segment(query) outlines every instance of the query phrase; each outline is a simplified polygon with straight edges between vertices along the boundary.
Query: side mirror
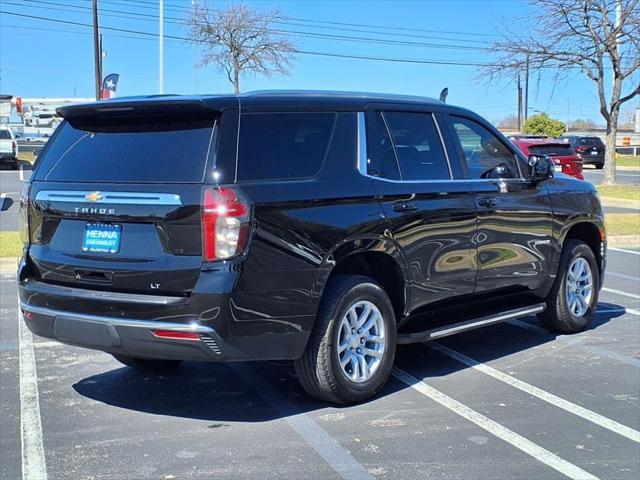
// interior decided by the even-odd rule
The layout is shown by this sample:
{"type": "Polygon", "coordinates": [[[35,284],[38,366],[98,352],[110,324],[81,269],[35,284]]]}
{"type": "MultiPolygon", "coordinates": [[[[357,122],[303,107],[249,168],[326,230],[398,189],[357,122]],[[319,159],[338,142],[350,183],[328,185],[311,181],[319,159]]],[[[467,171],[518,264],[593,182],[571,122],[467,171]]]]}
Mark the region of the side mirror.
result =
{"type": "Polygon", "coordinates": [[[555,165],[552,159],[548,156],[530,155],[528,158],[528,162],[530,169],[530,178],[533,182],[538,183],[553,178],[555,170],[555,165]]]}

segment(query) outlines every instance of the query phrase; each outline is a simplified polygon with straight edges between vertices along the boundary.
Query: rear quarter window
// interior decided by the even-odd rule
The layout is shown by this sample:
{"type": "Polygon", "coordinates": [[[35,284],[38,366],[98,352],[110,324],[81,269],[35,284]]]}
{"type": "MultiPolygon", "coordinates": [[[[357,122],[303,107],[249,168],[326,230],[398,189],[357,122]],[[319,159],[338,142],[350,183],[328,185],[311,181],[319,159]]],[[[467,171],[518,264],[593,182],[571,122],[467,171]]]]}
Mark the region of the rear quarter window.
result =
{"type": "Polygon", "coordinates": [[[76,128],[67,122],[63,123],[38,163],[35,179],[47,181],[101,183],[123,182],[140,183],[187,183],[203,181],[205,167],[213,133],[214,119],[165,123],[161,122],[138,124],[134,123],[106,128],[85,126],[76,128]]]}
{"type": "Polygon", "coordinates": [[[313,177],[318,174],[324,161],[334,130],[337,116],[336,112],[271,112],[267,113],[246,113],[241,115],[238,155],[237,181],[254,181],[274,179],[296,179],[313,177]]]}
{"type": "Polygon", "coordinates": [[[12,138],[11,135],[10,131],[6,130],[0,130],[0,140],[9,140],[12,138]]]}

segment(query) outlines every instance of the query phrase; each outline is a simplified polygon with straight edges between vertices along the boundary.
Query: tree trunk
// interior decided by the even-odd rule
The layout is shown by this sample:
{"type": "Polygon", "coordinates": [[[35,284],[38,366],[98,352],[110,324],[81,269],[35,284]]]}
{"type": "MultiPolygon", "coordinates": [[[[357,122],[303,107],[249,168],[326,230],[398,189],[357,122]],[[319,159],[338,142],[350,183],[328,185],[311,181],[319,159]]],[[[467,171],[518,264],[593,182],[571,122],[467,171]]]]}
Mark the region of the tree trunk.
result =
{"type": "Polygon", "coordinates": [[[617,131],[618,117],[619,112],[612,112],[607,125],[605,147],[605,158],[604,177],[603,184],[616,184],[616,161],[615,152],[617,131]]]}
{"type": "Polygon", "coordinates": [[[240,68],[238,60],[235,56],[233,59],[233,81],[234,93],[235,95],[239,95],[240,91],[240,68]]]}
{"type": "Polygon", "coordinates": [[[235,71],[234,72],[234,82],[233,80],[234,93],[235,95],[239,95],[240,91],[240,85],[239,74],[237,70],[235,71]]]}

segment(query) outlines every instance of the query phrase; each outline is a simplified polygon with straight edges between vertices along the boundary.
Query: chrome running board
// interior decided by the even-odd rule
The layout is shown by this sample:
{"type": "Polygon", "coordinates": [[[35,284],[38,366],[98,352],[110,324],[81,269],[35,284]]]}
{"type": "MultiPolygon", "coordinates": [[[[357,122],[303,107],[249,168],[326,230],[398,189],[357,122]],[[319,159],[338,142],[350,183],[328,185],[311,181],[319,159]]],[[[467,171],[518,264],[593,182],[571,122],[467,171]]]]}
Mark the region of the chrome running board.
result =
{"type": "Polygon", "coordinates": [[[434,340],[459,333],[461,333],[486,326],[499,323],[517,318],[542,312],[546,307],[546,303],[540,303],[495,314],[485,316],[424,331],[397,335],[397,344],[406,344],[417,343],[434,340]]]}

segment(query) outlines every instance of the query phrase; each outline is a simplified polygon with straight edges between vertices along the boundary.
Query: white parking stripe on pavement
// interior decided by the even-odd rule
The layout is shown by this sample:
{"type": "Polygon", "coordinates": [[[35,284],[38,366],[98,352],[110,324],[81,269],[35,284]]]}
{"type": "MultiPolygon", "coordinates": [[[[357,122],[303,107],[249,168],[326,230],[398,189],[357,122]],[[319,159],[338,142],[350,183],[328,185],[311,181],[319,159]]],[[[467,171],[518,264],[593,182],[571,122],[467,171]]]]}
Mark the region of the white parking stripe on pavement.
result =
{"type": "Polygon", "coordinates": [[[428,347],[460,362],[474,369],[535,397],[602,427],[636,442],[640,443],[640,432],[601,415],[518,379],[502,372],[463,354],[436,342],[424,343],[428,347]]]}
{"type": "MultiPolygon", "coordinates": [[[[636,367],[640,367],[640,360],[602,347],[597,347],[590,345],[581,345],[582,337],[569,337],[568,339],[564,337],[557,337],[556,341],[566,345],[570,345],[580,349],[588,351],[636,367]]],[[[507,322],[512,325],[535,333],[544,336],[548,336],[552,333],[543,328],[525,321],[519,320],[511,320],[507,322]]],[[[609,310],[599,310],[595,313],[602,313],[606,312],[615,313],[627,313],[626,309],[613,309],[609,310]]]]}
{"type": "Polygon", "coordinates": [[[541,462],[570,478],[577,480],[593,480],[599,478],[567,461],[511,430],[485,416],[414,377],[401,369],[394,367],[392,375],[415,390],[469,421],[541,462]]]}
{"type": "Polygon", "coordinates": [[[605,287],[602,287],[601,290],[610,293],[612,293],[623,296],[636,299],[640,299],[640,295],[626,292],[618,290],[605,287]]]}
{"type": "Polygon", "coordinates": [[[637,316],[640,316],[640,311],[639,311],[625,307],[620,307],[622,308],[598,308],[596,314],[601,313],[626,313],[637,316]]]}
{"type": "Polygon", "coordinates": [[[229,364],[230,368],[237,371],[241,378],[250,378],[258,384],[262,393],[266,393],[274,402],[274,406],[278,411],[282,412],[282,416],[286,423],[301,437],[345,480],[374,480],[374,476],[354,458],[348,450],[344,447],[310,417],[304,413],[292,414],[295,409],[295,405],[270,384],[260,376],[254,373],[250,367],[240,364],[229,364]]]}
{"type": "Polygon", "coordinates": [[[607,277],[611,276],[637,282],[640,282],[640,277],[622,274],[608,271],[607,270],[605,274],[607,277]]]}
{"type": "Polygon", "coordinates": [[[32,335],[22,320],[20,311],[18,307],[19,358],[20,413],[21,446],[22,454],[22,480],[47,480],[46,462],[44,453],[36,367],[32,335]]]}
{"type": "Polygon", "coordinates": [[[629,250],[618,248],[611,247],[607,247],[607,250],[624,253],[632,254],[636,255],[640,255],[640,251],[629,250]]]}

